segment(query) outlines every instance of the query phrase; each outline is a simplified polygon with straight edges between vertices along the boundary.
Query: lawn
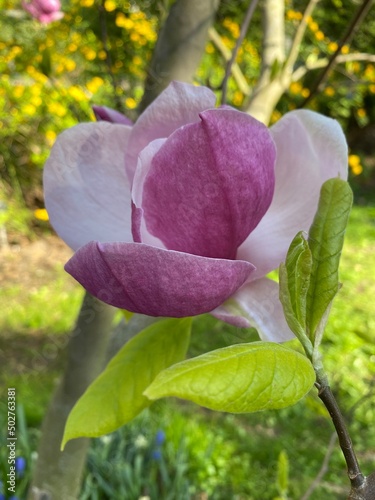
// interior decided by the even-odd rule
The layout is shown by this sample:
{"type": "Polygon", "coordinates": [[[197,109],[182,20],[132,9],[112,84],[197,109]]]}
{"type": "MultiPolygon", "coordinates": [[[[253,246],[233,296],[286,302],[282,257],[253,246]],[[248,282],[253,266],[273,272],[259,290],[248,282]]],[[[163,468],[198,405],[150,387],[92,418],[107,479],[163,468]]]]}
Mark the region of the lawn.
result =
{"type": "MultiPolygon", "coordinates": [[[[156,404],[129,425],[110,436],[94,440],[90,449],[81,499],[136,499],[146,492],[151,499],[187,499],[192,498],[273,500],[277,498],[300,499],[318,472],[323,460],[332,431],[329,417],[313,391],[303,401],[288,409],[242,416],[216,413],[186,403],[163,401],[156,404]]],[[[3,311],[0,321],[1,402],[5,401],[6,387],[15,386],[26,417],[21,450],[30,464],[35,449],[39,425],[57,378],[63,367],[67,336],[79,309],[82,291],[63,270],[63,264],[71,253],[54,237],[47,237],[22,244],[18,251],[2,251],[0,301],[3,311]]],[[[356,450],[365,474],[375,469],[375,419],[373,383],[375,368],[375,320],[373,300],[375,293],[375,207],[354,207],[349,224],[342,260],[340,277],[343,285],[333,307],[322,348],[326,366],[333,388],[350,423],[356,450]]],[[[235,329],[208,316],[195,318],[190,353],[194,355],[232,343],[255,340],[254,332],[235,329]]],[[[345,475],[345,464],[336,445],[330,460],[329,469],[309,499],[343,499],[348,490],[345,475]]],[[[0,465],[5,457],[0,454],[0,465]]]]}

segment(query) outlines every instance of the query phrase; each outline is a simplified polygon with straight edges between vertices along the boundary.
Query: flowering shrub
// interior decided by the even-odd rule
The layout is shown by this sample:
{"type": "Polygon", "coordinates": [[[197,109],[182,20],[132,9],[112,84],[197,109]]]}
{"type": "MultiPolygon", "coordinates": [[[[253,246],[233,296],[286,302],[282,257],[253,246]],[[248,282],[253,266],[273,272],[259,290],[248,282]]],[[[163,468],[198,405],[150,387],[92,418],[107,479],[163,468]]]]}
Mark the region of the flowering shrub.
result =
{"type": "Polygon", "coordinates": [[[264,338],[284,341],[292,335],[285,322],[278,296],[278,284],[264,277],[284,259],[290,242],[297,230],[308,230],[315,211],[321,185],[327,178],[347,176],[347,147],[342,131],[336,122],[309,111],[296,111],[287,115],[269,130],[250,116],[227,107],[215,109],[215,95],[208,89],[175,82],[168,87],[132,126],[105,122],[82,124],[63,133],[52,150],[44,172],[45,198],[51,221],[58,233],[77,252],[65,267],[91,294],[114,306],[153,316],[183,317],[209,312],[221,319],[242,327],[255,324],[264,338]]]}

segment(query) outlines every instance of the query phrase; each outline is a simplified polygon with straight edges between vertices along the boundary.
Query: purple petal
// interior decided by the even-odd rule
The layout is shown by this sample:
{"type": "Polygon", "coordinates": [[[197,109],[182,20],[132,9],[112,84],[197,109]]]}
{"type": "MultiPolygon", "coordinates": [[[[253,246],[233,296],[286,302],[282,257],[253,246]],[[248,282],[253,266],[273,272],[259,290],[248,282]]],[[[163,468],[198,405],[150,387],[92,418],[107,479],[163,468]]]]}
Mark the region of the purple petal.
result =
{"type": "Polygon", "coordinates": [[[107,121],[113,123],[121,124],[131,126],[134,124],[131,120],[121,113],[105,106],[96,106],[95,104],[92,108],[95,115],[97,121],[107,121]]]}
{"type": "Polygon", "coordinates": [[[178,128],[188,123],[193,123],[199,121],[199,113],[207,109],[215,107],[216,98],[213,92],[205,87],[197,87],[189,84],[178,82],[172,82],[140,116],[133,127],[131,137],[125,159],[125,165],[130,181],[132,182],[137,164],[139,153],[152,141],[159,138],[165,138],[178,128]]]}
{"type": "MultiPolygon", "coordinates": [[[[143,191],[141,206],[148,231],[163,242],[166,247],[170,249],[208,257],[234,259],[238,247],[259,222],[271,203],[274,185],[274,170],[275,148],[268,130],[265,126],[248,115],[232,109],[207,110],[201,114],[201,122],[182,127],[169,137],[154,155],[146,153],[142,159],[143,191]]],[[[137,191],[141,189],[137,178],[137,191]]]]}
{"type": "Polygon", "coordinates": [[[103,243],[92,242],[79,249],[64,268],[93,295],[108,304],[134,312],[154,316],[182,317],[201,314],[210,311],[219,305],[237,290],[246,280],[254,268],[249,262],[212,259],[161,249],[138,243],[103,243]]]}
{"type": "Polygon", "coordinates": [[[282,306],[279,297],[279,284],[267,278],[263,278],[244,285],[228,300],[211,312],[212,315],[221,320],[241,328],[256,327],[262,340],[276,342],[283,342],[294,338],[294,335],[289,328],[285,319],[282,306]]]}
{"type": "Polygon", "coordinates": [[[284,259],[290,243],[297,232],[303,230],[308,231],[313,219],[317,207],[321,185],[330,178],[336,177],[347,178],[347,144],[340,125],[334,120],[308,110],[298,110],[287,114],[270,129],[277,147],[277,157],[275,169],[276,180],[274,197],[270,208],[260,223],[239,249],[237,258],[251,261],[258,268],[252,276],[252,280],[261,277],[277,267],[284,259]]]}
{"type": "Polygon", "coordinates": [[[133,241],[131,231],[131,199],[129,187],[123,164],[124,151],[130,132],[130,127],[112,124],[104,122],[81,124],[65,131],[59,136],[52,150],[44,169],[44,189],[46,206],[52,225],[60,236],[71,248],[76,249],[92,240],[111,241],[133,241]]]}

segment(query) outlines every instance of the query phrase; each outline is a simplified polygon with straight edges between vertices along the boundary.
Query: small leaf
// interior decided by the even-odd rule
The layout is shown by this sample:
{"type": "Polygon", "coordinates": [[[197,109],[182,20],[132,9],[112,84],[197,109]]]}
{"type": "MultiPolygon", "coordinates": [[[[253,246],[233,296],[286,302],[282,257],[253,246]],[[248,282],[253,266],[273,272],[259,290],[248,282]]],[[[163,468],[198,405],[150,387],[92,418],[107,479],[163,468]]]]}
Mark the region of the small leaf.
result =
{"type": "Polygon", "coordinates": [[[321,322],[339,288],[338,269],[344,239],[344,235],[347,224],[352,203],[352,192],[347,182],[340,179],[336,178],[327,181],[322,185],[318,209],[309,232],[309,245],[313,259],[310,282],[307,298],[307,327],[311,340],[315,339],[317,327],[321,332],[324,328],[321,322]]]}
{"type": "Polygon", "coordinates": [[[283,306],[285,318],[290,328],[305,347],[305,349],[312,350],[311,343],[306,334],[306,299],[310,281],[310,275],[312,264],[312,256],[307,242],[303,236],[302,231],[296,235],[291,244],[288,251],[285,264],[281,264],[279,269],[280,299],[283,306]]]}
{"type": "Polygon", "coordinates": [[[275,343],[259,342],[245,344],[239,344],[210,352],[192,359],[181,362],[161,372],[143,394],[152,399],[173,396],[189,400],[213,410],[240,413],[254,412],[267,409],[277,409],[292,405],[304,396],[313,386],[315,379],[315,374],[311,364],[306,357],[295,351],[275,343]]]}
{"type": "Polygon", "coordinates": [[[62,449],[70,439],[81,437],[97,437],[112,432],[131,420],[145,408],[150,405],[149,399],[143,396],[143,392],[150,384],[158,373],[169,366],[184,359],[189,344],[191,325],[191,317],[181,319],[168,319],[156,322],[142,331],[129,341],[113,358],[102,373],[88,388],[75,405],[68,417],[62,443],[62,449]]]}

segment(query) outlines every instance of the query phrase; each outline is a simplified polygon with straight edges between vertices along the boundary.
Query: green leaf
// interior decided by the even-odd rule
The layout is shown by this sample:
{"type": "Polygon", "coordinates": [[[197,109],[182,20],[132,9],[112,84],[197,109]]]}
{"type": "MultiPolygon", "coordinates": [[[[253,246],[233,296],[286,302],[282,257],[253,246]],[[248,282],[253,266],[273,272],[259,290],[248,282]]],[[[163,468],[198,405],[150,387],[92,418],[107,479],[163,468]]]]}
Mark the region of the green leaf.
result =
{"type": "Polygon", "coordinates": [[[317,334],[321,335],[328,317],[327,313],[334,297],[339,289],[338,270],[345,232],[352,204],[352,192],[347,182],[336,178],[326,181],[322,186],[318,208],[312,225],[310,229],[308,242],[313,259],[310,282],[307,298],[307,316],[306,320],[308,332],[311,340],[315,339],[317,334]]]}
{"type": "Polygon", "coordinates": [[[280,300],[283,306],[285,318],[290,328],[300,340],[306,348],[312,347],[306,333],[306,299],[310,281],[310,275],[312,264],[312,258],[308,243],[304,237],[302,231],[296,235],[291,244],[288,251],[285,264],[281,264],[279,272],[280,296],[280,300]],[[305,345],[307,342],[310,346],[305,345]]]}
{"type": "Polygon", "coordinates": [[[142,331],[129,341],[113,358],[102,373],[88,388],[73,408],[66,423],[62,444],[62,449],[70,439],[81,437],[97,437],[112,432],[131,420],[145,408],[150,405],[150,400],[143,395],[144,390],[148,387],[160,371],[185,358],[186,353],[189,343],[191,327],[191,317],[181,319],[168,319],[156,322],[142,331]]]}
{"type": "Polygon", "coordinates": [[[275,343],[259,342],[245,344],[239,344],[210,352],[192,359],[181,362],[161,372],[143,394],[152,399],[173,396],[189,400],[213,410],[240,413],[254,412],[267,409],[277,409],[292,405],[304,396],[313,386],[315,379],[314,371],[311,364],[306,357],[295,351],[275,343]]]}

